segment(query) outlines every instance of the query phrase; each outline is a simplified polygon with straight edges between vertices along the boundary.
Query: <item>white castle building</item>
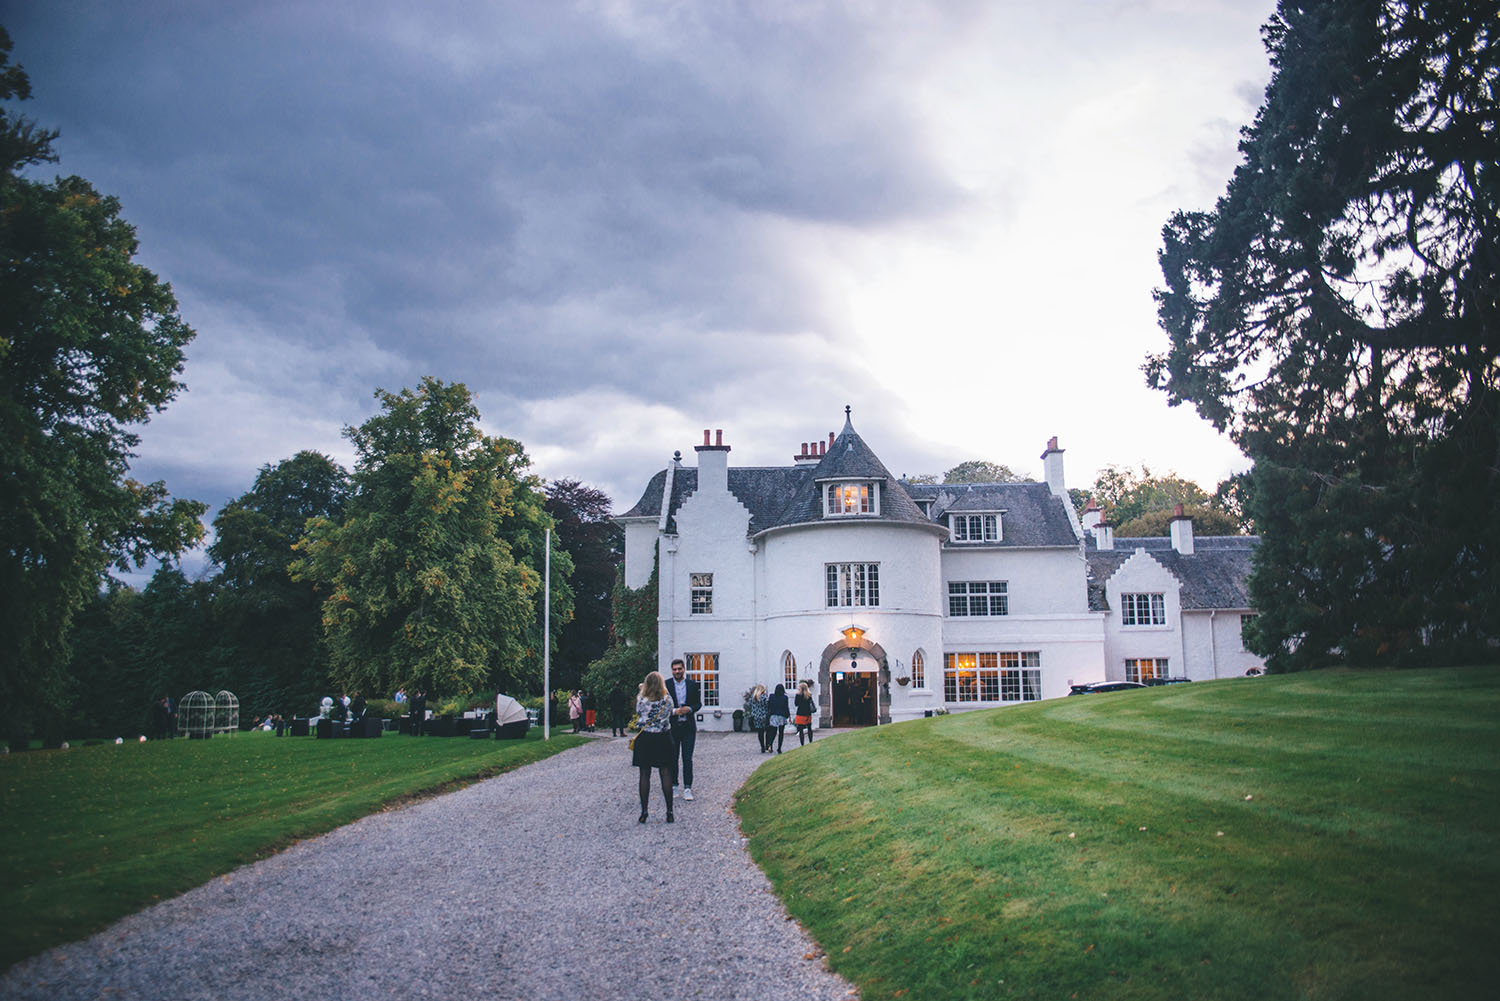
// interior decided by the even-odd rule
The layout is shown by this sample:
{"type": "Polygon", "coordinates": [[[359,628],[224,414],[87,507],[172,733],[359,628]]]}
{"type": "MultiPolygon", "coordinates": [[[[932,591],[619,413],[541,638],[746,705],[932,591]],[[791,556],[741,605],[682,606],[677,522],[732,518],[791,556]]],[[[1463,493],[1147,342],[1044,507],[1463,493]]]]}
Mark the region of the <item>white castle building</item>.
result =
{"type": "Polygon", "coordinates": [[[947,485],[915,484],[894,478],[848,422],[842,433],[802,448],[790,466],[730,468],[721,430],[697,447],[697,468],[682,465],[680,452],[651,479],[637,504],[616,519],[625,529],[625,585],[639,589],[659,570],[659,669],[681,656],[705,693],[702,727],[727,730],[749,687],[813,680],[823,726],[861,725],[1064,696],[1074,684],[1171,676],[1199,680],[1244,674],[1262,662],[1244,649],[1239,628],[1251,613],[1245,587],[1256,537],[1194,538],[1190,518],[1175,519],[1169,539],[1117,539],[1092,507],[1081,522],[1065,492],[1062,451],[1054,437],[1042,454],[1045,482],[947,485]]]}

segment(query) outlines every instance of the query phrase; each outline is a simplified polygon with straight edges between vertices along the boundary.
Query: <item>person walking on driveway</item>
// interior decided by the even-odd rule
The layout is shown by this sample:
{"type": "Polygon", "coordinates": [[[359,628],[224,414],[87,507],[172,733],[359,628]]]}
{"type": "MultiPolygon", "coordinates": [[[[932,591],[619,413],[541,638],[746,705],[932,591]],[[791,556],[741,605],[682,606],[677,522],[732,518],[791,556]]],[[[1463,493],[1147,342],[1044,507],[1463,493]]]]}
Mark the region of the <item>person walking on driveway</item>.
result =
{"type": "Polygon", "coordinates": [[[802,682],[799,686],[795,701],[795,714],[793,718],[800,747],[804,742],[804,730],[806,734],[806,742],[809,743],[813,740],[812,717],[815,708],[807,682],[802,682]]]}
{"type": "Polygon", "coordinates": [[[612,736],[624,736],[629,717],[626,694],[620,684],[616,684],[612,687],[609,697],[609,709],[611,717],[612,736]]]}
{"type": "Polygon", "coordinates": [[[575,690],[570,694],[568,705],[573,734],[579,733],[583,723],[582,697],[581,691],[575,690]]]}
{"type": "Polygon", "coordinates": [[[766,753],[769,748],[768,731],[768,695],[765,686],[757,683],[752,690],[749,702],[752,729],[756,732],[760,753],[766,753]]]}
{"type": "Polygon", "coordinates": [[[656,770],[666,806],[666,823],[675,822],[670,774],[676,759],[676,748],[670,732],[673,704],[667,692],[667,686],[659,672],[653,671],[648,674],[639,689],[636,706],[640,727],[632,748],[632,763],[639,771],[640,823],[645,823],[648,817],[651,771],[656,770]]]}
{"type": "Polygon", "coordinates": [[[671,662],[672,679],[666,686],[674,707],[671,722],[671,733],[675,749],[673,764],[673,791],[675,796],[680,785],[682,797],[687,801],[693,801],[693,756],[696,740],[696,714],[703,707],[699,681],[685,678],[685,662],[679,657],[671,662]]]}
{"type": "Polygon", "coordinates": [[[768,750],[771,743],[771,733],[775,734],[776,754],[782,753],[781,746],[784,739],[784,729],[789,719],[791,712],[784,685],[778,684],[769,699],[768,710],[768,725],[767,738],[768,750]]]}

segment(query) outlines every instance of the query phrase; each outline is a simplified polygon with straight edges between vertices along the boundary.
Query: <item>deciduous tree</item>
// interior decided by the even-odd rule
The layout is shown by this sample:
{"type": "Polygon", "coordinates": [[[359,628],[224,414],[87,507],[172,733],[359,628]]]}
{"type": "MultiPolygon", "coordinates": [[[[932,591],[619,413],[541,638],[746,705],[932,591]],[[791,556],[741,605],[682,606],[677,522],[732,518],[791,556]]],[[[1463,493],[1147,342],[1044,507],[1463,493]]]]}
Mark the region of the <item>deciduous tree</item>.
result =
{"type": "Polygon", "coordinates": [[[296,556],[292,546],[301,538],[312,517],[341,522],[350,489],[349,474],[329,457],[305,450],[288,459],[261,469],[251,490],[225,505],[214,519],[215,540],[208,554],[223,569],[218,578],[216,609],[234,679],[233,686],[245,715],[260,716],[273,712],[306,715],[329,690],[329,664],[323,641],[321,602],[311,582],[293,580],[289,568],[296,556]]]}
{"type": "MultiPolygon", "coordinates": [[[[26,735],[36,719],[61,712],[67,700],[70,625],[110,567],[141,566],[151,555],[174,555],[201,539],[203,504],[170,498],[163,483],[141,484],[127,475],[138,437],[133,430],[163,408],[179,393],[184,347],[195,334],[181,318],[171,288],[133,260],[137,247],[134,229],[120,217],[120,204],[76,176],[44,182],[22,176],[23,169],[55,160],[50,133],[0,104],[0,541],[0,628],[7,650],[0,668],[0,724],[14,741],[26,735]]],[[[9,65],[10,38],[0,28],[0,100],[29,99],[30,83],[20,66],[9,65]]]]}
{"type": "Polygon", "coordinates": [[[1006,465],[985,460],[969,460],[960,463],[945,472],[942,482],[948,484],[975,483],[1006,483],[1027,481],[1027,477],[1017,473],[1006,465]]]}
{"type": "Polygon", "coordinates": [[[611,520],[611,500],[604,492],[571,479],[553,481],[546,486],[546,510],[555,520],[557,545],[570,556],[574,568],[569,582],[575,595],[573,619],[563,624],[558,635],[557,655],[552,664],[552,682],[555,688],[577,688],[589,663],[600,657],[609,645],[611,618],[611,595],[623,554],[621,529],[611,520]]]}
{"type": "MultiPolygon", "coordinates": [[[[544,510],[540,481],[525,472],[530,462],[518,441],[484,435],[468,388],[428,377],[416,391],[376,392],[382,411],[358,427],[344,430],[358,454],[353,490],[343,520],[313,518],[291,569],[293,579],[312,581],[319,589],[334,681],[347,688],[382,693],[401,687],[455,695],[491,685],[505,691],[534,691],[540,684],[543,533],[553,522],[544,510]]],[[[559,549],[552,558],[554,619],[564,622],[571,613],[570,558],[559,549]]]]}

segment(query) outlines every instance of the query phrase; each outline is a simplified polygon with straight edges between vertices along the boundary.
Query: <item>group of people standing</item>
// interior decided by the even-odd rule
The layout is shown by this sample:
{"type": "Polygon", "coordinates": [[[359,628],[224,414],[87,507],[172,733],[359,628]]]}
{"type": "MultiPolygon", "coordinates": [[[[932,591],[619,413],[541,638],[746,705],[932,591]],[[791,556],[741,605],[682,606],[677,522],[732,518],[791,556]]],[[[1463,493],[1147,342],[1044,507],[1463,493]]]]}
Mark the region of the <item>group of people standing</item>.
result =
{"type": "MultiPolygon", "coordinates": [[[[675,823],[674,798],[693,801],[693,754],[696,742],[697,714],[703,706],[699,682],[686,677],[684,660],[675,658],[671,663],[671,680],[666,680],[659,672],[651,671],[640,686],[636,701],[639,731],[632,742],[632,763],[639,771],[640,824],[648,820],[652,770],[656,770],[666,808],[666,823],[675,823]]],[[[761,753],[781,753],[785,727],[789,721],[795,725],[800,745],[813,741],[812,720],[816,707],[807,682],[800,683],[793,708],[781,683],[769,694],[764,685],[757,685],[750,695],[751,725],[756,730],[761,753]]]]}
{"type": "MultiPolygon", "coordinates": [[[[598,712],[595,696],[586,690],[578,690],[571,693],[568,699],[568,711],[573,733],[594,732],[598,724],[598,712]]],[[[624,737],[629,718],[629,701],[624,690],[617,684],[609,693],[608,702],[612,735],[624,737]]]]}
{"type": "Polygon", "coordinates": [[[785,686],[779,683],[770,694],[764,685],[758,684],[752,689],[749,700],[749,715],[751,728],[756,732],[761,753],[782,753],[785,726],[790,720],[796,728],[799,745],[812,741],[812,717],[815,707],[808,684],[801,682],[795,700],[795,715],[788,701],[785,686]]]}

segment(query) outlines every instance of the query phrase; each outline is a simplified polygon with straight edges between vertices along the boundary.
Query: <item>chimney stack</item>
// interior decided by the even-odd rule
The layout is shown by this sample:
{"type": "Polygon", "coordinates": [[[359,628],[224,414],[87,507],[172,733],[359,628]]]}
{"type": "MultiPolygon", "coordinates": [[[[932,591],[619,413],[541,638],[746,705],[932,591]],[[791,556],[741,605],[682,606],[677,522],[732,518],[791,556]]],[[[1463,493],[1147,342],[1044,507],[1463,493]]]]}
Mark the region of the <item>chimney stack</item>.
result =
{"type": "Polygon", "coordinates": [[[1101,521],[1103,516],[1102,512],[1095,501],[1091,498],[1086,506],[1082,519],[1082,526],[1087,531],[1092,531],[1101,521]]]}
{"type": "Polygon", "coordinates": [[[1108,521],[1100,520],[1093,527],[1096,545],[1100,551],[1112,551],[1114,547],[1113,529],[1108,521]]]}
{"type": "Polygon", "coordinates": [[[1045,449],[1041,456],[1044,463],[1044,479],[1054,495],[1061,497],[1064,501],[1068,501],[1064,479],[1063,462],[1064,450],[1059,447],[1057,436],[1052,436],[1049,440],[1045,449]]]}
{"type": "Polygon", "coordinates": [[[1194,536],[1192,519],[1184,513],[1184,508],[1182,504],[1176,504],[1170,526],[1170,536],[1173,549],[1184,555],[1194,555],[1194,536]]]}
{"type": "Polygon", "coordinates": [[[703,445],[694,447],[698,457],[698,477],[697,490],[701,492],[727,492],[727,454],[731,447],[723,444],[721,429],[718,433],[717,444],[710,444],[710,432],[705,428],[703,445]]]}

